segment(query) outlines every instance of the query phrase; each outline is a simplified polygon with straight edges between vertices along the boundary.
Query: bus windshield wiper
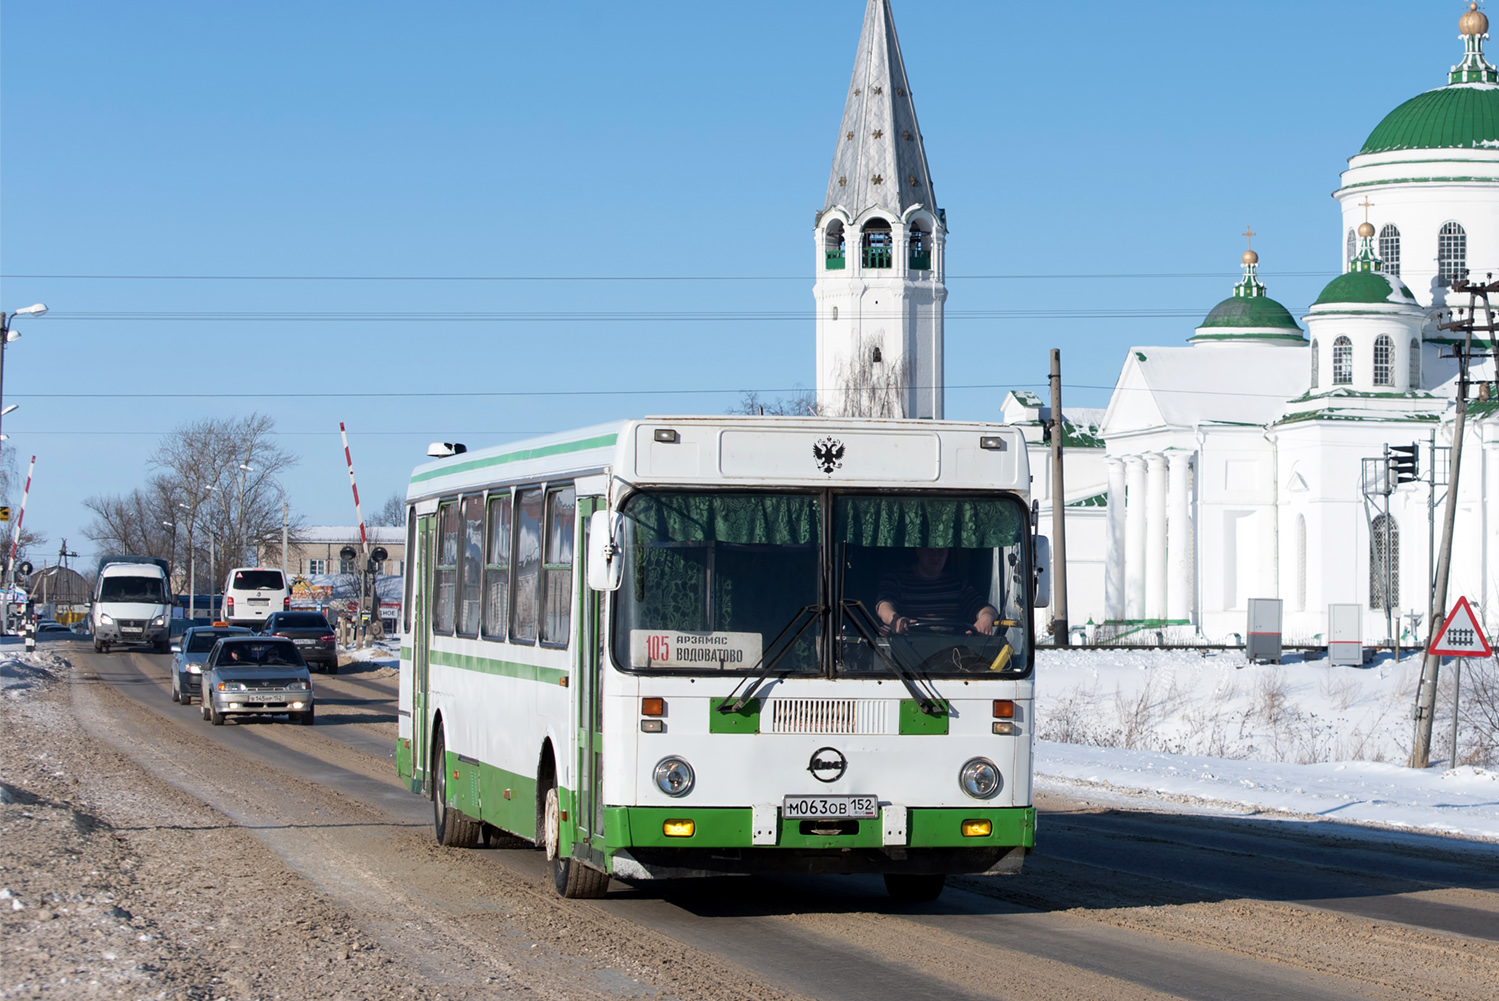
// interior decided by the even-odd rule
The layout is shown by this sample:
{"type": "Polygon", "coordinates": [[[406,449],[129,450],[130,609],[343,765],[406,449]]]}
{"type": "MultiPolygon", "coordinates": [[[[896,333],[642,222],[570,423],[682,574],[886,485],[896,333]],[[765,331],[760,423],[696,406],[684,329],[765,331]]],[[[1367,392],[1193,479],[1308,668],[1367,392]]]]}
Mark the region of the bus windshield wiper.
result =
{"type": "Polygon", "coordinates": [[[795,633],[767,662],[763,651],[761,659],[765,663],[758,673],[745,679],[723,701],[718,708],[719,712],[725,714],[737,713],[751,700],[755,693],[774,671],[777,664],[789,652],[809,626],[827,610],[824,604],[812,604],[801,608],[781,630],[765,650],[773,650],[787,632],[795,628],[795,633]],[[747,682],[748,686],[743,695],[734,697],[747,682]]]}
{"type": "Polygon", "coordinates": [[[840,603],[843,616],[849,622],[869,646],[872,653],[890,667],[916,701],[923,714],[937,716],[946,713],[946,704],[931,687],[929,680],[923,679],[908,665],[892,652],[882,649],[878,642],[878,630],[873,626],[875,619],[861,600],[844,598],[840,603]],[[927,687],[921,687],[924,680],[927,687]]]}

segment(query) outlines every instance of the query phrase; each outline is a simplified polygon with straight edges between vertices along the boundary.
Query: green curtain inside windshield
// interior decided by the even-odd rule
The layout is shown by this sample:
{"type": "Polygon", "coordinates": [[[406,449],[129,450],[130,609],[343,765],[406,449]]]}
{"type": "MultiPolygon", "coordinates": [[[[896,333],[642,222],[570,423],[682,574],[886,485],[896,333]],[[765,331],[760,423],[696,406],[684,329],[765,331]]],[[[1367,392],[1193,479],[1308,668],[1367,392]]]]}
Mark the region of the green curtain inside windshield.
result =
{"type": "Polygon", "coordinates": [[[814,544],[819,541],[820,527],[817,498],[804,495],[775,494],[651,494],[634,497],[628,505],[624,515],[635,522],[637,543],[670,542],[711,542],[784,546],[814,544]]]}
{"type": "Polygon", "coordinates": [[[912,548],[916,547],[991,548],[1013,546],[1020,541],[1026,525],[1023,508],[1013,502],[999,499],[951,499],[932,497],[861,497],[837,499],[835,511],[835,541],[864,546],[912,548]]]}

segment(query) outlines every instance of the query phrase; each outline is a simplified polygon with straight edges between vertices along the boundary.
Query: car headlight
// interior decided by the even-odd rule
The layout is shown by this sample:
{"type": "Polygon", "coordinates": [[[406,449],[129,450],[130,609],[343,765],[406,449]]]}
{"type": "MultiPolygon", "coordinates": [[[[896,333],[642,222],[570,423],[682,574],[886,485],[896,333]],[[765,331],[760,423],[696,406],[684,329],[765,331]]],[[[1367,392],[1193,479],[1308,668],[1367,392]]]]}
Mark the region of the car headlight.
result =
{"type": "Polygon", "coordinates": [[[1000,790],[1002,783],[1000,771],[994,763],[985,758],[974,758],[965,763],[960,772],[960,784],[967,795],[979,799],[990,799],[1000,790]]]}
{"type": "Polygon", "coordinates": [[[113,625],[113,620],[111,616],[104,613],[100,613],[99,620],[101,625],[113,625]]]}
{"type": "Polygon", "coordinates": [[[668,757],[661,760],[655,767],[654,776],[657,785],[666,795],[680,797],[689,793],[694,786],[695,776],[692,767],[684,760],[677,757],[668,757]]]}
{"type": "Polygon", "coordinates": [[[305,680],[298,680],[292,682],[285,687],[290,690],[306,690],[310,688],[309,682],[305,680]]]}
{"type": "Polygon", "coordinates": [[[200,674],[202,669],[199,663],[194,662],[186,665],[186,672],[194,674],[200,674]]]}
{"type": "Polygon", "coordinates": [[[233,692],[242,692],[246,690],[245,684],[238,682],[228,682],[221,685],[221,690],[233,692]]]}
{"type": "Polygon", "coordinates": [[[151,621],[151,625],[156,626],[161,626],[165,624],[165,616],[158,616],[151,621]]]}

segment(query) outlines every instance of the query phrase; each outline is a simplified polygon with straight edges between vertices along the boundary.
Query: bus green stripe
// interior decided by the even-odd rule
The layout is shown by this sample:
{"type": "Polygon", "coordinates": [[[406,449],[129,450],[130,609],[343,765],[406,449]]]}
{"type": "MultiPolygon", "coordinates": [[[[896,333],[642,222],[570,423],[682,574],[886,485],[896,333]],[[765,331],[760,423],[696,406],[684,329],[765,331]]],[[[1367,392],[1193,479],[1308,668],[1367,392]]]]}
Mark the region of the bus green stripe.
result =
{"type": "Polygon", "coordinates": [[[556,684],[570,673],[566,670],[480,657],[433,649],[429,653],[429,662],[435,665],[499,676],[556,684]]]}
{"type": "Polygon", "coordinates": [[[474,470],[545,457],[614,446],[617,441],[617,435],[612,433],[582,440],[516,451],[486,458],[467,461],[412,475],[410,482],[414,484],[436,478],[445,477],[474,470]]]}

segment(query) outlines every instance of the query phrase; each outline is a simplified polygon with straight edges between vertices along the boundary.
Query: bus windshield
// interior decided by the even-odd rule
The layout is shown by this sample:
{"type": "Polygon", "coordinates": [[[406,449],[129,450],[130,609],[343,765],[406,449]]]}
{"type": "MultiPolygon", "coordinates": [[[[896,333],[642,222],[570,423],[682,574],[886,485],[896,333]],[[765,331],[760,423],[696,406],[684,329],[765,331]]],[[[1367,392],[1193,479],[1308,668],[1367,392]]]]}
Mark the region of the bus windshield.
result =
{"type": "Polygon", "coordinates": [[[1029,662],[1029,574],[1027,518],[1023,505],[1009,496],[969,497],[882,494],[833,498],[833,546],[836,550],[834,650],[839,674],[1010,675],[1025,673],[1029,662]]]}
{"type": "Polygon", "coordinates": [[[774,660],[778,673],[817,674],[824,615],[819,603],[822,509],[819,497],[809,494],[707,492],[662,492],[635,494],[624,507],[624,576],[615,604],[613,646],[616,663],[631,670],[751,672],[774,660]]]}
{"type": "Polygon", "coordinates": [[[1027,511],[1017,498],[1005,495],[648,492],[633,495],[623,507],[624,572],[614,605],[612,644],[615,663],[631,671],[733,672],[871,677],[1016,676],[1030,670],[1029,539],[1027,511]],[[831,538],[824,538],[825,513],[830,513],[831,538]]]}

